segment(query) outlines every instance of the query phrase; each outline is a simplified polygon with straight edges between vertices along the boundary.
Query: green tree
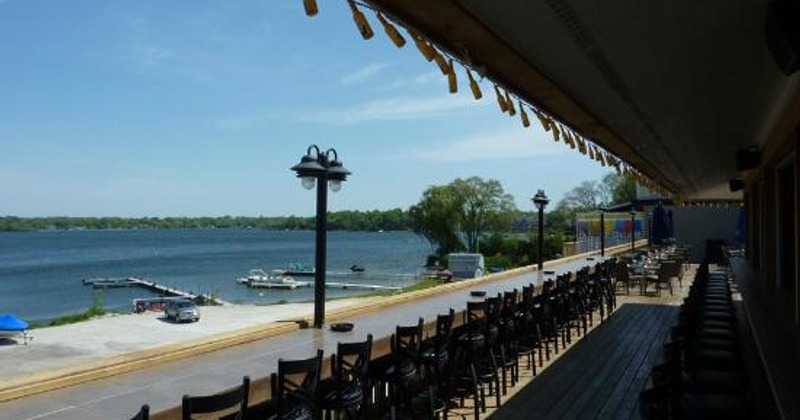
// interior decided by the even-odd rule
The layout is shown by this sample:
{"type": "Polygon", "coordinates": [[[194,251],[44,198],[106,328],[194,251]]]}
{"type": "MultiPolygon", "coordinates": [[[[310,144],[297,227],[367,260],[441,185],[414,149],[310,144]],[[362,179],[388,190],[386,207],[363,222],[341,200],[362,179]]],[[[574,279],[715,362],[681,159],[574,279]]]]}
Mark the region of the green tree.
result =
{"type": "Polygon", "coordinates": [[[410,223],[413,231],[427,239],[437,255],[442,256],[447,253],[464,249],[474,252],[478,251],[481,236],[487,233],[509,231],[517,212],[512,196],[505,193],[499,181],[495,180],[486,181],[478,177],[473,177],[466,179],[457,179],[447,185],[430,187],[424,192],[420,201],[409,209],[410,223]]]}
{"type": "Polygon", "coordinates": [[[459,209],[460,226],[466,240],[466,248],[471,252],[478,252],[481,235],[487,232],[509,231],[517,211],[513,198],[510,194],[505,193],[498,180],[484,180],[479,177],[471,177],[467,179],[457,179],[450,184],[460,204],[459,209]]]}
{"type": "Polygon", "coordinates": [[[627,178],[616,173],[612,172],[603,177],[602,186],[607,190],[610,197],[610,203],[606,204],[616,204],[630,202],[636,199],[636,182],[631,178],[627,178]]]}
{"type": "Polygon", "coordinates": [[[462,245],[458,235],[458,208],[459,204],[450,186],[431,186],[423,192],[421,200],[416,204],[410,207],[409,214],[411,227],[414,232],[428,240],[434,252],[439,256],[462,249],[462,245]]]}

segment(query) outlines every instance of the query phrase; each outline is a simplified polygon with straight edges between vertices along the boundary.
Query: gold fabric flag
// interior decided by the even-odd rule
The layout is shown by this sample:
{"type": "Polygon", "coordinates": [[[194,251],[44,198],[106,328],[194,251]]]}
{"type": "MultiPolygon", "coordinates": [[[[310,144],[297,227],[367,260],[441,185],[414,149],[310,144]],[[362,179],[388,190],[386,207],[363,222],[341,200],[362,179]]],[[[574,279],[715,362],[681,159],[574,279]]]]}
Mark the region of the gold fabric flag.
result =
{"type": "Polygon", "coordinates": [[[560,132],[557,126],[553,123],[552,119],[548,118],[548,122],[553,131],[553,137],[555,142],[558,142],[560,137],[560,132]]]}
{"type": "Polygon", "coordinates": [[[399,48],[403,47],[406,43],[405,39],[394,25],[387,21],[385,17],[381,13],[377,13],[377,16],[384,28],[384,30],[387,35],[395,45],[399,48]]]}
{"type": "Polygon", "coordinates": [[[527,113],[526,113],[522,103],[519,100],[518,104],[520,111],[520,116],[523,126],[523,127],[527,128],[530,126],[530,122],[527,113]]]}
{"type": "Polygon", "coordinates": [[[495,85],[494,88],[496,95],[498,104],[502,112],[507,112],[508,108],[504,98],[501,93],[497,85],[495,85]]]}
{"type": "Polygon", "coordinates": [[[438,66],[443,75],[447,75],[449,72],[449,66],[447,62],[444,57],[440,53],[436,52],[435,51],[434,60],[438,66]]]}
{"type": "Polygon", "coordinates": [[[447,74],[449,91],[451,93],[457,93],[458,88],[457,83],[456,74],[453,67],[453,61],[454,60],[450,59],[448,65],[449,70],[447,74]]]}
{"type": "Polygon", "coordinates": [[[469,80],[470,88],[472,92],[475,99],[478,100],[482,98],[482,92],[477,82],[473,77],[470,70],[468,69],[467,68],[467,73],[469,80]]]}
{"type": "Polygon", "coordinates": [[[318,6],[316,0],[303,0],[305,12],[307,16],[314,16],[318,14],[318,6]]]}
{"type": "Polygon", "coordinates": [[[364,15],[357,7],[353,0],[347,0],[353,14],[353,17],[359,31],[364,39],[367,40],[373,37],[374,33],[371,28],[364,15]]]}
{"type": "Polygon", "coordinates": [[[430,44],[422,38],[422,36],[415,32],[409,30],[409,33],[414,41],[417,48],[423,56],[428,62],[432,61],[437,54],[436,52],[430,44]]]}
{"type": "Polygon", "coordinates": [[[512,116],[516,115],[516,110],[514,105],[507,90],[505,92],[505,102],[506,102],[509,115],[512,116]]]}
{"type": "Polygon", "coordinates": [[[539,119],[540,123],[545,131],[550,131],[551,129],[549,122],[546,118],[541,112],[534,108],[533,110],[537,118],[539,119]]]}

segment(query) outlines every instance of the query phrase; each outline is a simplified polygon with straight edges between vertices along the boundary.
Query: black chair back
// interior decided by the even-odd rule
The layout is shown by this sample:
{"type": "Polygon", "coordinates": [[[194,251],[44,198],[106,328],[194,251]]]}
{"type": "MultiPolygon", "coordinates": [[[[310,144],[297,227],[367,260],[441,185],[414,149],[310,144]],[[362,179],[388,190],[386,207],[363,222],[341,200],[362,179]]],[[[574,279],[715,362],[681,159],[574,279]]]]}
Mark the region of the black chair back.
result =
{"type": "Polygon", "coordinates": [[[396,360],[404,363],[411,360],[415,365],[419,365],[419,359],[422,341],[424,319],[420,317],[417,325],[411,326],[397,326],[396,331],[391,340],[391,350],[396,360]]]}
{"type": "Polygon", "coordinates": [[[369,333],[365,341],[357,342],[338,343],[336,354],[331,356],[332,378],[321,382],[322,390],[322,405],[324,409],[347,413],[349,418],[354,416],[355,411],[363,411],[366,402],[364,398],[369,396],[371,384],[369,373],[373,340],[373,336],[369,333]]]}
{"type": "Polygon", "coordinates": [[[480,301],[468,301],[466,311],[464,314],[464,324],[467,325],[467,330],[471,333],[483,333],[485,329],[486,319],[488,311],[488,306],[486,300],[480,301]]]}
{"type": "Polygon", "coordinates": [[[453,325],[455,317],[455,310],[450,307],[448,314],[441,314],[437,315],[436,324],[436,337],[437,349],[443,350],[450,346],[453,325]]]}
{"type": "Polygon", "coordinates": [[[279,359],[278,364],[278,372],[271,375],[272,396],[276,399],[277,407],[277,419],[292,418],[292,419],[305,418],[317,419],[321,417],[319,390],[320,373],[322,366],[323,350],[318,350],[316,356],[308,359],[289,360],[279,359]]]}
{"type": "Polygon", "coordinates": [[[337,353],[331,357],[332,369],[333,375],[340,381],[352,382],[355,381],[362,382],[367,378],[371,356],[373,338],[372,334],[368,334],[367,340],[360,342],[337,343],[337,353]]]}
{"type": "Polygon", "coordinates": [[[182,402],[182,420],[191,420],[193,414],[205,414],[229,410],[238,406],[238,411],[234,419],[243,419],[247,410],[250,385],[250,378],[244,375],[242,385],[236,387],[219,394],[204,396],[194,396],[184,395],[182,402]]]}
{"type": "Polygon", "coordinates": [[[135,416],[130,419],[132,420],[148,420],[149,418],[149,405],[146,404],[142,406],[140,410],[135,416]]]}

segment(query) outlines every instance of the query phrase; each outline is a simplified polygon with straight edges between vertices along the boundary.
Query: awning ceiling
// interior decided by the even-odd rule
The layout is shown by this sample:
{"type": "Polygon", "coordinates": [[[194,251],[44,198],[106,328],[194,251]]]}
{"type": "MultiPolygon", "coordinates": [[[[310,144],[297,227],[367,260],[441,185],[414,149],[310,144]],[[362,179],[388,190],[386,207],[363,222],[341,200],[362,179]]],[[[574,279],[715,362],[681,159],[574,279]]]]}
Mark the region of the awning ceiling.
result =
{"type": "Polygon", "coordinates": [[[368,0],[369,4],[419,32],[451,55],[469,64],[519,97],[556,117],[685,199],[725,200],[741,198],[741,192],[730,193],[727,180],[742,177],[735,164],[736,149],[765,142],[788,97],[796,97],[797,81],[782,74],[769,53],[764,34],[768,1],[710,0],[699,2],[584,1],[478,0],[368,0]]]}

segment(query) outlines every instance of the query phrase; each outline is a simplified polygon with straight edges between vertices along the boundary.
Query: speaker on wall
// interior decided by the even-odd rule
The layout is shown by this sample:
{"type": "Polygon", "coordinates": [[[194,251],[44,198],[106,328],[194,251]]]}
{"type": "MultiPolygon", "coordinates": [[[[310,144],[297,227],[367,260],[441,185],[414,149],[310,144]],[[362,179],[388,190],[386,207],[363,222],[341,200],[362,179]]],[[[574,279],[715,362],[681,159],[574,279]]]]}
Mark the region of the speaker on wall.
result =
{"type": "Polygon", "coordinates": [[[800,69],[800,0],[778,0],[770,3],[767,10],[766,31],[766,38],[767,44],[779,68],[784,74],[789,75],[800,69]]]}
{"type": "Polygon", "coordinates": [[[756,167],[760,164],[760,153],[757,146],[751,146],[746,148],[740,149],[736,151],[736,162],[737,170],[744,171],[752,169],[756,167]]]}

